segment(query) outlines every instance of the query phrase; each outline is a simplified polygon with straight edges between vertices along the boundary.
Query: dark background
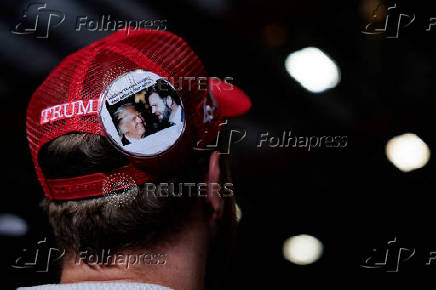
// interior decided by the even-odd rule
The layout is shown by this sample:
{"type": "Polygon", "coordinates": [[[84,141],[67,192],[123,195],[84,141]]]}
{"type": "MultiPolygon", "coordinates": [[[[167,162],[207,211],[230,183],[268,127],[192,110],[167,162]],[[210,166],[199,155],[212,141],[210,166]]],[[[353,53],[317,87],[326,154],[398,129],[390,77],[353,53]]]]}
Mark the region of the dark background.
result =
{"type": "Polygon", "coordinates": [[[430,251],[436,251],[433,211],[435,162],[432,157],[426,167],[407,173],[401,172],[388,161],[385,154],[385,144],[391,137],[408,132],[416,133],[433,150],[436,141],[434,132],[436,96],[434,44],[436,29],[426,32],[430,17],[436,17],[436,9],[432,9],[427,2],[385,1],[379,8],[382,22],[386,8],[396,3],[399,8],[396,13],[415,14],[417,19],[408,27],[402,28],[398,39],[387,38],[392,31],[376,36],[361,33],[378,4],[377,0],[343,1],[241,1],[218,0],[208,1],[123,1],[107,0],[73,1],[45,1],[47,8],[65,12],[65,22],[51,29],[48,38],[36,38],[35,34],[17,35],[10,32],[22,19],[23,10],[29,1],[2,1],[0,9],[0,78],[2,142],[2,195],[0,213],[13,213],[23,218],[30,228],[25,237],[0,236],[1,265],[0,272],[5,289],[52,282],[55,272],[37,273],[35,269],[12,269],[11,266],[24,248],[30,249],[46,236],[53,247],[48,222],[37,207],[43,193],[35,175],[25,134],[25,118],[26,108],[32,94],[56,65],[67,55],[110,33],[74,30],[77,16],[98,17],[103,14],[119,19],[153,19],[166,20],[166,29],[183,37],[201,58],[210,76],[233,77],[233,82],[251,97],[254,106],[248,114],[230,122],[230,128],[247,131],[247,138],[232,147],[231,155],[238,203],[242,211],[237,249],[229,273],[223,279],[227,289],[287,289],[301,284],[307,287],[317,284],[353,287],[364,284],[372,285],[381,278],[387,283],[420,277],[420,282],[436,273],[436,263],[426,266],[430,251]],[[310,93],[293,80],[285,70],[284,61],[289,53],[308,46],[318,47],[335,60],[341,71],[341,81],[337,87],[320,94],[310,93]],[[347,136],[347,146],[343,148],[277,148],[257,147],[260,132],[280,136],[285,129],[295,136],[347,136]],[[316,263],[305,266],[294,265],[282,257],[282,244],[290,236],[298,234],[315,235],[324,245],[324,254],[316,263]],[[396,250],[402,247],[416,250],[414,258],[400,264],[399,273],[387,273],[389,266],[378,269],[366,269],[361,266],[374,248],[384,251],[387,242],[395,238],[398,242],[396,250]]]}

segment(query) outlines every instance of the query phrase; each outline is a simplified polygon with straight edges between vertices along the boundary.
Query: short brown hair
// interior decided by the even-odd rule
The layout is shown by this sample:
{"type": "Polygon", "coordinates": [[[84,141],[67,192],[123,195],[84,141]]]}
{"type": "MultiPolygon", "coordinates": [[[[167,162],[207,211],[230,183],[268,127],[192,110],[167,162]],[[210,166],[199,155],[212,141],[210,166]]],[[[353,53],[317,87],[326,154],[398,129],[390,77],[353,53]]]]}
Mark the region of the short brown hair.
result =
{"type": "MultiPolygon", "coordinates": [[[[48,215],[57,242],[59,247],[66,250],[66,256],[76,254],[80,251],[88,251],[88,253],[99,253],[103,250],[110,249],[112,253],[122,250],[153,245],[158,246],[164,240],[166,244],[171,241],[170,237],[176,234],[182,228],[185,221],[189,220],[191,211],[195,198],[185,195],[178,197],[163,197],[147,194],[143,185],[137,187],[134,198],[125,198],[134,192],[132,188],[120,194],[111,194],[110,199],[105,196],[80,200],[64,201],[55,201],[45,198],[40,204],[48,215]],[[114,206],[114,201],[122,199],[122,206],[114,206]]],[[[65,135],[54,139],[42,148],[39,157],[39,162],[46,178],[65,178],[98,172],[106,172],[127,164],[127,160],[124,155],[111,146],[104,136],[79,133],[65,135]]],[[[210,153],[204,152],[175,170],[153,182],[157,183],[164,182],[170,183],[187,182],[204,182],[204,178],[207,171],[210,153]]]]}

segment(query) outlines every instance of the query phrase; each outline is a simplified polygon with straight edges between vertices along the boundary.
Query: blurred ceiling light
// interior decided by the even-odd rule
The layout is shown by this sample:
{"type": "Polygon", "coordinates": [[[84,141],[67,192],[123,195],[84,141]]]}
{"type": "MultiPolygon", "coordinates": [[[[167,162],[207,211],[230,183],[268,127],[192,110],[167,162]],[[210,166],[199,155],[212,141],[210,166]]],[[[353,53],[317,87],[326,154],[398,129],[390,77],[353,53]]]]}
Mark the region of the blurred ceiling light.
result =
{"type": "Polygon", "coordinates": [[[239,223],[242,217],[242,212],[239,206],[237,206],[239,205],[235,203],[236,213],[236,218],[238,223],[239,223]]]}
{"type": "Polygon", "coordinates": [[[0,236],[24,236],[27,232],[27,225],[25,221],[21,218],[13,214],[0,214],[0,236]]]}
{"type": "Polygon", "coordinates": [[[424,141],[414,134],[408,133],[393,138],[388,141],[386,147],[386,153],[388,160],[394,164],[398,168],[403,172],[407,172],[411,171],[415,169],[421,168],[426,165],[430,157],[430,151],[427,145],[424,141]]]}
{"type": "Polygon", "coordinates": [[[295,264],[300,265],[307,265],[312,263],[319,259],[322,254],[323,250],[323,246],[321,242],[316,238],[312,236],[308,235],[300,235],[296,236],[293,236],[286,240],[283,245],[283,252],[284,258],[295,264]]]}
{"type": "Polygon", "coordinates": [[[314,93],[320,93],[328,89],[336,87],[340,80],[340,72],[338,67],[335,62],[319,49],[314,47],[308,47],[295,52],[288,55],[285,61],[285,67],[289,74],[306,89],[314,93]]]}

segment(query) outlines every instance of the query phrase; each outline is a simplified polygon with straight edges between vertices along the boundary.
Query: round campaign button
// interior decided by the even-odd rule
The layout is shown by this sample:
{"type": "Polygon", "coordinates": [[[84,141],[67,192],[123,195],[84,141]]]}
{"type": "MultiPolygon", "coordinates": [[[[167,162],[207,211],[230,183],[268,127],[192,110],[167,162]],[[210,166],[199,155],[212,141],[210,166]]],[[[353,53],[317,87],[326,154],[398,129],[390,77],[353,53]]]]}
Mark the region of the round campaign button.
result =
{"type": "Polygon", "coordinates": [[[173,146],[182,134],[185,128],[185,122],[183,104],[175,89],[167,80],[152,72],[138,69],[124,74],[115,79],[103,92],[100,99],[99,117],[102,128],[109,140],[123,152],[129,155],[147,157],[154,156],[163,153],[173,146]]]}

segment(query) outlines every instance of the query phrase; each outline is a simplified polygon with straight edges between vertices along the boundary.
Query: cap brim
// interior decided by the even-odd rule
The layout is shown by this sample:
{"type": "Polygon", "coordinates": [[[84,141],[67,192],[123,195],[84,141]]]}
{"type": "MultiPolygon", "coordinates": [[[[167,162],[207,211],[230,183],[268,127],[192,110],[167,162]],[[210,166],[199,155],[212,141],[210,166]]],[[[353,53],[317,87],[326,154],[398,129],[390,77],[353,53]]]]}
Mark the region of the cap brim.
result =
{"type": "Polygon", "coordinates": [[[251,101],[249,97],[240,89],[233,84],[222,80],[218,78],[209,78],[209,87],[212,92],[215,99],[217,103],[220,116],[224,118],[228,118],[237,117],[244,114],[250,110],[251,106],[251,101]]]}

